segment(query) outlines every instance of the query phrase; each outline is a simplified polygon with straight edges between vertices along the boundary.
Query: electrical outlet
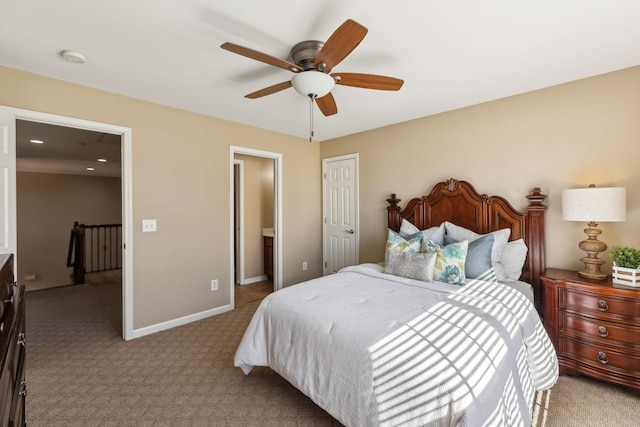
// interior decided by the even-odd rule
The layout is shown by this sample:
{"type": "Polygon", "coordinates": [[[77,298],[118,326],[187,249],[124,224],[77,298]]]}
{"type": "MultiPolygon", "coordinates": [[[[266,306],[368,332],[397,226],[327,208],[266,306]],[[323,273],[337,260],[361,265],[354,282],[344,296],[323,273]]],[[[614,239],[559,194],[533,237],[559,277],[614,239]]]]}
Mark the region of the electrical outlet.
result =
{"type": "Polygon", "coordinates": [[[306,261],[302,263],[302,267],[303,271],[306,271],[308,267],[308,265],[306,261]]]}
{"type": "Polygon", "coordinates": [[[218,281],[217,279],[213,279],[212,281],[211,279],[211,291],[215,291],[218,290],[218,281]]]}
{"type": "Polygon", "coordinates": [[[157,228],[157,223],[156,219],[144,219],[142,222],[142,232],[156,232],[157,228]]]}

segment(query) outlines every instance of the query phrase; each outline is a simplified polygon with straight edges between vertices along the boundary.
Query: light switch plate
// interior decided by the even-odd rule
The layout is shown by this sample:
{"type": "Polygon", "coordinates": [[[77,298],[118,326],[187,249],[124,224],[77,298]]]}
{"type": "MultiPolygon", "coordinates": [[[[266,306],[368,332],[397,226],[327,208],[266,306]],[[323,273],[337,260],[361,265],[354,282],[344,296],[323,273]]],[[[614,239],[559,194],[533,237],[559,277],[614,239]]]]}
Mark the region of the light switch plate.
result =
{"type": "Polygon", "coordinates": [[[142,222],[142,232],[156,232],[157,228],[157,223],[156,219],[144,219],[142,222]]]}

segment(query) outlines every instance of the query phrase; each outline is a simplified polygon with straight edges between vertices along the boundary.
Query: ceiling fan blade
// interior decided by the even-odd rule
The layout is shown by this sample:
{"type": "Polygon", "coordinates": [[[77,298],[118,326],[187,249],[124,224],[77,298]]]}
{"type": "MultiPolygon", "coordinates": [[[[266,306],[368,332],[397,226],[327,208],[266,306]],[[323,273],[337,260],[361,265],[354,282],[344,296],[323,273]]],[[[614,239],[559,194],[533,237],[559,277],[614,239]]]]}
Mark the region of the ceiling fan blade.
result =
{"type": "Polygon", "coordinates": [[[370,89],[383,90],[396,91],[400,89],[405,81],[392,77],[368,74],[352,73],[335,73],[330,75],[336,80],[336,84],[370,89]]]}
{"type": "Polygon", "coordinates": [[[320,98],[316,98],[315,100],[320,110],[325,116],[329,116],[333,115],[337,113],[337,106],[334,98],[330,92],[328,94],[320,98]]]}
{"type": "Polygon", "coordinates": [[[292,87],[291,81],[286,81],[257,91],[244,96],[245,98],[254,99],[266,96],[286,89],[292,87]]]}
{"type": "Polygon", "coordinates": [[[246,57],[252,59],[297,73],[303,71],[301,67],[289,62],[252,49],[231,43],[227,42],[219,46],[222,48],[229,51],[246,57]]]}
{"type": "Polygon", "coordinates": [[[319,71],[328,72],[354,50],[367,34],[368,30],[357,22],[350,19],[339,26],[324,44],[318,53],[314,62],[314,65],[319,71]]]}

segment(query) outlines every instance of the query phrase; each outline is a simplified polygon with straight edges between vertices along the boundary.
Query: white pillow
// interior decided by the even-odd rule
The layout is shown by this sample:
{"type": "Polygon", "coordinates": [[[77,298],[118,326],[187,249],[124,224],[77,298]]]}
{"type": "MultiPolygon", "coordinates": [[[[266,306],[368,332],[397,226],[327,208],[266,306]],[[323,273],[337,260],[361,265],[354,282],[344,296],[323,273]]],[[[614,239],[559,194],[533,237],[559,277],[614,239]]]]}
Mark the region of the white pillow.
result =
{"type": "MultiPolygon", "coordinates": [[[[509,239],[511,230],[509,228],[505,228],[489,233],[494,236],[494,241],[491,256],[491,260],[497,280],[500,281],[504,281],[507,277],[505,271],[505,267],[501,262],[501,260],[509,239]]],[[[479,238],[484,236],[473,231],[457,225],[447,221],[443,224],[445,225],[446,234],[457,241],[468,240],[471,242],[479,238]]]]}
{"type": "MultiPolygon", "coordinates": [[[[437,227],[432,227],[426,230],[421,231],[425,239],[429,239],[434,241],[440,245],[444,245],[445,227],[444,222],[437,227]]],[[[401,236],[405,237],[413,235],[416,233],[420,232],[419,228],[410,222],[403,218],[401,225],[399,233],[401,236]]]]}
{"type": "Polygon", "coordinates": [[[502,281],[507,282],[514,282],[520,279],[527,254],[528,249],[523,239],[518,239],[507,244],[500,262],[504,267],[506,278],[502,281]]]}

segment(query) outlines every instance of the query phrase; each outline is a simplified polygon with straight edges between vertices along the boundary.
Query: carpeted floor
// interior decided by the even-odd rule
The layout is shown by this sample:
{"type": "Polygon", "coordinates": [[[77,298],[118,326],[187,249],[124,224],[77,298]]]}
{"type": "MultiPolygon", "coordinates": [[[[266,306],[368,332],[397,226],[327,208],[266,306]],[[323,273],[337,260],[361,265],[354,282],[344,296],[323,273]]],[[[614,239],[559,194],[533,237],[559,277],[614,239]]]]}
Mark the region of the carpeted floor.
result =
{"type": "MultiPolygon", "coordinates": [[[[27,293],[27,422],[29,426],[334,426],[341,425],[269,368],[257,368],[247,377],[233,365],[233,357],[244,330],[260,301],[251,302],[231,312],[127,342],[121,339],[121,306],[120,285],[98,280],[97,283],[27,293]]],[[[537,426],[636,426],[640,417],[640,398],[620,388],[584,378],[561,377],[556,386],[539,398],[537,426]]]]}

